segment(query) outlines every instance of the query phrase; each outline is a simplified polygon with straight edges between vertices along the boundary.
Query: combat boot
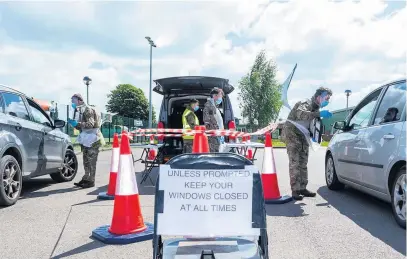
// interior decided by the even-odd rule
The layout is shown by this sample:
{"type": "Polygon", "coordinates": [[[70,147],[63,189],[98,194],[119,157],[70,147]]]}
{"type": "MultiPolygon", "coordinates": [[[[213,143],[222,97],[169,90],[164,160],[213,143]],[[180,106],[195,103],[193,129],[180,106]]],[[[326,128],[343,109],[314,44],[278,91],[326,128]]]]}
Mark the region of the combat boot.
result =
{"type": "Polygon", "coordinates": [[[95,183],[90,181],[84,181],[84,183],[79,187],[86,188],[90,188],[95,186],[95,183]]]}
{"type": "Polygon", "coordinates": [[[303,199],[303,197],[299,191],[293,191],[292,194],[292,198],[295,200],[299,201],[303,199]]]}
{"type": "Polygon", "coordinates": [[[303,195],[305,197],[315,197],[316,195],[317,194],[306,189],[302,190],[301,189],[300,194],[303,195]]]}
{"type": "Polygon", "coordinates": [[[81,179],[83,180],[78,181],[80,182],[74,183],[74,185],[78,187],[82,187],[85,181],[86,180],[81,179]]]}

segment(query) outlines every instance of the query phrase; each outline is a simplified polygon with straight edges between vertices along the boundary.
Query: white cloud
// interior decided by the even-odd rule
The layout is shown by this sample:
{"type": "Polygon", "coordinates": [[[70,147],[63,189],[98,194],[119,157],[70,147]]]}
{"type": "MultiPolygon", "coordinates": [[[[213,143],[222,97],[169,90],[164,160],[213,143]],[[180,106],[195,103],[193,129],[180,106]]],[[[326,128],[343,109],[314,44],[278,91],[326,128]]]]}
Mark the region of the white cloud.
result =
{"type": "Polygon", "coordinates": [[[11,3],[7,6],[21,13],[32,17],[37,20],[47,20],[47,26],[64,26],[68,25],[72,26],[72,24],[80,26],[83,26],[84,23],[89,25],[94,19],[95,15],[95,9],[93,4],[88,2],[73,2],[66,4],[59,2],[30,2],[28,1],[23,4],[19,3],[11,3]]]}
{"type": "MultiPolygon", "coordinates": [[[[61,102],[67,102],[74,91],[85,93],[82,77],[87,75],[93,78],[91,103],[96,103],[103,111],[107,93],[118,83],[131,83],[143,89],[148,97],[149,73],[148,46],[144,36],[151,36],[158,47],[153,54],[153,79],[170,76],[187,75],[203,75],[205,70],[216,70],[218,75],[229,76],[237,89],[237,80],[247,72],[259,50],[266,49],[269,57],[279,60],[277,77],[281,82],[288,76],[294,64],[286,60],[286,55],[301,55],[298,69],[288,93],[291,105],[298,100],[311,96],[319,84],[335,88],[330,108],[343,108],[345,101],[343,91],[352,87],[351,105],[360,100],[370,84],[405,75],[406,65],[399,60],[406,55],[406,8],[387,17],[378,18],[389,4],[376,0],[361,1],[358,5],[352,1],[335,2],[323,0],[313,0],[311,5],[308,1],[292,1],[287,3],[262,1],[188,2],[139,2],[129,8],[122,3],[117,3],[117,7],[122,7],[120,14],[103,21],[99,18],[103,3],[78,3],[66,5],[51,3],[35,3],[14,5],[18,10],[28,16],[35,16],[37,20],[45,20],[48,27],[78,26],[116,38],[127,45],[144,51],[143,58],[109,56],[90,47],[69,51],[44,50],[0,44],[0,76],[4,79],[15,77],[16,86],[28,94],[44,98],[52,97],[61,102]],[[316,68],[321,74],[307,76],[310,67],[301,66],[301,62],[314,57],[303,55],[309,50],[319,46],[329,50],[333,57],[326,57],[326,67],[316,68]],[[88,68],[94,62],[101,62],[108,67],[101,70],[88,68]],[[166,51],[178,46],[188,46],[189,50],[178,50],[172,54],[166,51]],[[239,43],[227,37],[230,32],[238,36],[239,43]],[[132,82],[123,82],[119,79],[125,76],[132,78],[132,82]]],[[[161,101],[160,96],[153,94],[153,102],[157,111],[161,101]]],[[[0,39],[6,37],[0,23],[0,39]]],[[[240,109],[235,105],[235,115],[239,117],[240,109]]],[[[236,100],[238,90],[231,97],[236,100]]]]}
{"type": "Polygon", "coordinates": [[[360,60],[355,60],[344,64],[343,66],[337,68],[331,72],[330,77],[330,83],[342,83],[352,81],[356,81],[367,82],[365,81],[375,82],[384,80],[386,78],[388,80],[392,78],[399,78],[405,75],[405,65],[401,64],[395,65],[390,61],[377,60],[367,63],[360,60]]]}
{"type": "MultiPolygon", "coordinates": [[[[89,88],[91,104],[96,104],[101,111],[105,110],[105,105],[107,102],[107,94],[117,85],[121,83],[130,83],[143,89],[148,99],[149,79],[149,59],[118,58],[105,55],[93,50],[86,49],[78,51],[68,51],[62,52],[42,51],[8,45],[4,46],[0,46],[0,77],[4,78],[9,77],[18,78],[17,83],[10,86],[31,96],[41,99],[46,99],[55,101],[59,103],[69,103],[73,93],[81,93],[86,99],[86,88],[81,79],[86,75],[92,78],[93,81],[89,88]],[[92,69],[88,67],[96,61],[106,64],[106,68],[102,69],[92,69]],[[120,81],[121,76],[129,76],[135,81],[127,82],[120,81]],[[128,68],[135,66],[136,70],[128,68]]],[[[174,56],[165,59],[159,58],[153,60],[153,79],[158,78],[183,75],[187,72],[195,74],[191,67],[197,66],[198,61],[183,57],[178,58],[174,56]]],[[[157,112],[161,104],[161,96],[153,92],[153,104],[157,112]]]]}
{"type": "Polygon", "coordinates": [[[256,25],[252,28],[246,28],[252,37],[257,37],[266,38],[269,48],[281,54],[290,51],[299,51],[304,50],[312,44],[318,44],[316,40],[328,40],[336,42],[340,47],[335,51],[380,51],[392,57],[398,57],[406,51],[406,38],[400,35],[406,28],[406,9],[380,20],[374,17],[380,14],[384,11],[388,4],[379,0],[360,1],[360,3],[349,1],[338,2],[322,0],[314,0],[311,5],[308,1],[292,1],[284,4],[276,2],[271,3],[256,25]]]}
{"type": "Polygon", "coordinates": [[[156,39],[155,44],[159,47],[163,47],[170,46],[174,41],[177,37],[177,33],[176,32],[173,32],[158,36],[157,41],[156,39]]]}
{"type": "Polygon", "coordinates": [[[18,78],[18,80],[14,87],[30,96],[34,96],[38,98],[47,98],[62,103],[68,103],[73,93],[77,92],[81,93],[85,96],[86,90],[82,80],[83,76],[87,75],[93,78],[93,83],[90,87],[90,92],[92,93],[91,102],[96,103],[99,105],[106,101],[106,90],[119,83],[116,69],[111,67],[103,70],[88,69],[89,65],[95,60],[104,60],[109,61],[110,58],[105,57],[93,51],[61,52],[56,52],[38,51],[29,49],[10,46],[4,46],[0,48],[0,74],[2,77],[11,76],[18,78]]]}

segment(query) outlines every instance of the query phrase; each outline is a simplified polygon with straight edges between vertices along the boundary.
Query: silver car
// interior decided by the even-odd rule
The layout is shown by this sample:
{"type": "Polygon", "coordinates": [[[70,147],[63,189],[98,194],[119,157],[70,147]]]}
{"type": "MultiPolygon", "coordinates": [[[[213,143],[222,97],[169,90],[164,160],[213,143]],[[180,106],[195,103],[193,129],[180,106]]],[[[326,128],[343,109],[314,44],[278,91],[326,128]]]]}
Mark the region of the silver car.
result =
{"type": "Polygon", "coordinates": [[[406,228],[406,106],[406,80],[403,79],[386,84],[373,91],[359,103],[344,121],[335,122],[334,127],[338,131],[333,137],[326,152],[325,167],[325,175],[327,187],[332,190],[343,189],[345,184],[383,200],[391,203],[395,219],[401,227],[406,228]]]}
{"type": "Polygon", "coordinates": [[[0,194],[0,206],[10,206],[17,202],[21,192],[23,180],[49,174],[54,181],[59,182],[65,182],[73,180],[76,175],[78,167],[78,162],[69,136],[59,129],[65,127],[65,121],[59,120],[52,120],[44,110],[32,99],[27,97],[23,94],[10,88],[0,85],[0,194]]]}

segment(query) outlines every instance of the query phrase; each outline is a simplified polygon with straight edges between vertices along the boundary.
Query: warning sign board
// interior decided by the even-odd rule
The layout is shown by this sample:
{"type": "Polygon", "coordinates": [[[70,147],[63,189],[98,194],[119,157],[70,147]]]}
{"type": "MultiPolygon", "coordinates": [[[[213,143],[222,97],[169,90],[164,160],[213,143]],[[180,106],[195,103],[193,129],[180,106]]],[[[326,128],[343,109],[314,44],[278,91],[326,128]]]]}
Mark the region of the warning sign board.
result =
{"type": "Polygon", "coordinates": [[[160,166],[159,189],[161,191],[163,208],[162,214],[158,212],[157,233],[163,235],[219,236],[258,235],[260,230],[253,228],[253,215],[252,211],[253,203],[253,175],[258,173],[257,167],[247,165],[243,168],[239,169],[180,169],[172,168],[169,164],[160,166]]]}

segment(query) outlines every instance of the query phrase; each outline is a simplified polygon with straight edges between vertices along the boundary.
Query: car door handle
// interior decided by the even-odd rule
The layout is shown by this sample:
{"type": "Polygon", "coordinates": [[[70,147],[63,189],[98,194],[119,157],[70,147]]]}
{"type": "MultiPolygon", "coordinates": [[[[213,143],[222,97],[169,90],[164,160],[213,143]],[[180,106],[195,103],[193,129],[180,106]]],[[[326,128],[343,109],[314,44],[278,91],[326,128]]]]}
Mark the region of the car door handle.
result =
{"type": "Polygon", "coordinates": [[[15,123],[14,126],[17,131],[20,131],[22,128],[21,124],[17,123],[15,123]]]}
{"type": "Polygon", "coordinates": [[[387,134],[382,137],[385,139],[393,139],[396,137],[392,134],[387,134]]]}

